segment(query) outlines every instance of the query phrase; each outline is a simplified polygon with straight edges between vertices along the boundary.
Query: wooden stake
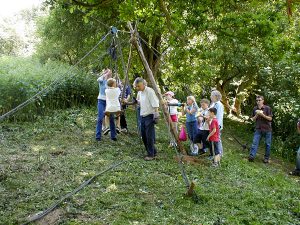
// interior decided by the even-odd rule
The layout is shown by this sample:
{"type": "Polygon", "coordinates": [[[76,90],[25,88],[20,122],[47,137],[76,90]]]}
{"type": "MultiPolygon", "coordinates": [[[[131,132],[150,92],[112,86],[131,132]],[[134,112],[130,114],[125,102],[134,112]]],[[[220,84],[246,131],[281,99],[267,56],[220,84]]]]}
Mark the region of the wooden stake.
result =
{"type": "Polygon", "coordinates": [[[132,24],[128,21],[128,26],[130,30],[131,34],[131,43],[135,46],[137,50],[144,67],[147,73],[149,79],[155,92],[159,99],[163,114],[167,124],[170,123],[171,125],[171,132],[173,136],[176,141],[179,148],[182,154],[187,155],[186,151],[183,146],[178,137],[178,133],[176,129],[176,128],[171,121],[171,119],[168,111],[168,107],[162,96],[160,89],[157,84],[154,78],[152,70],[150,68],[145,56],[142,48],[139,41],[138,40],[138,34],[136,30],[137,29],[133,29],[132,24]]]}

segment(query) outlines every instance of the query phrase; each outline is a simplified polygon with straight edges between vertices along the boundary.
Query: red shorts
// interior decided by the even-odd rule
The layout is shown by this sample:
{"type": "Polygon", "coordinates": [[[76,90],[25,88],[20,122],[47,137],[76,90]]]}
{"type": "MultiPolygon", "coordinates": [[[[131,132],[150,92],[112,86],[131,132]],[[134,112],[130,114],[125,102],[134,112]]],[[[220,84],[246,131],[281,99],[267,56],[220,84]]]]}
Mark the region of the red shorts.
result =
{"type": "Polygon", "coordinates": [[[178,118],[177,115],[170,115],[171,121],[174,122],[178,122],[178,118]]]}

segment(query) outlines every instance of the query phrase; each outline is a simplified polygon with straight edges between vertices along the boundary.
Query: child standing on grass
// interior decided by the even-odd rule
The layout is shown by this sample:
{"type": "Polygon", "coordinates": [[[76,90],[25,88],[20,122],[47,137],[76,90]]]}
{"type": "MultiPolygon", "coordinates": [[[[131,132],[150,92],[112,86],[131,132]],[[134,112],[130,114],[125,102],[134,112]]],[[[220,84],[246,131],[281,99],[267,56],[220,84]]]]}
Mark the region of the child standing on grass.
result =
{"type": "MultiPolygon", "coordinates": [[[[164,94],[164,95],[168,104],[173,104],[170,106],[168,106],[169,114],[170,114],[170,118],[174,127],[176,128],[176,129],[178,133],[178,110],[177,112],[178,104],[178,100],[174,98],[174,94],[175,95],[172,91],[169,91],[164,94]]],[[[170,147],[171,147],[177,144],[176,143],[175,140],[171,140],[170,143],[170,147]]]]}
{"type": "Polygon", "coordinates": [[[183,115],[186,115],[186,127],[190,141],[191,144],[190,145],[191,155],[198,155],[198,148],[197,144],[194,144],[194,139],[197,133],[197,128],[198,130],[197,124],[197,120],[196,115],[198,111],[198,107],[194,96],[188,96],[187,99],[187,104],[184,108],[183,106],[183,115]]]}
{"type": "Polygon", "coordinates": [[[216,167],[220,165],[220,156],[219,143],[218,143],[220,140],[220,130],[218,122],[216,115],[217,115],[217,109],[215,108],[210,108],[209,111],[210,124],[209,128],[209,132],[210,132],[206,140],[211,142],[211,146],[210,151],[211,149],[211,153],[214,157],[213,160],[213,166],[216,167]]]}
{"type": "Polygon", "coordinates": [[[119,117],[121,109],[119,98],[121,92],[119,88],[117,86],[116,80],[113,78],[111,78],[107,80],[107,89],[105,90],[106,98],[106,106],[105,113],[109,118],[110,128],[111,140],[116,141],[117,141],[116,135],[116,127],[114,119],[115,114],[118,118],[119,117]]]}

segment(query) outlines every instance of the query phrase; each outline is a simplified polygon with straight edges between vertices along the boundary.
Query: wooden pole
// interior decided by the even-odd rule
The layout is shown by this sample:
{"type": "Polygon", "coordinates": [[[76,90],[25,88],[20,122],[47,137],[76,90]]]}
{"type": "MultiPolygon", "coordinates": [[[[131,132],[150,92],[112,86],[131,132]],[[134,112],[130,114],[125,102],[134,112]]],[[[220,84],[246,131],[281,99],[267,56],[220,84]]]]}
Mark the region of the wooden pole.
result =
{"type": "Polygon", "coordinates": [[[139,41],[138,40],[138,35],[137,30],[133,28],[131,23],[129,22],[128,21],[128,26],[130,30],[131,34],[131,43],[135,46],[137,50],[144,67],[147,73],[149,79],[152,84],[154,90],[159,99],[163,114],[167,124],[169,123],[171,124],[171,128],[170,130],[173,136],[176,141],[181,153],[185,155],[187,154],[181,142],[180,142],[176,128],[171,121],[171,119],[168,111],[168,107],[162,96],[160,89],[157,84],[154,78],[152,70],[150,68],[145,56],[142,48],[139,41]]]}

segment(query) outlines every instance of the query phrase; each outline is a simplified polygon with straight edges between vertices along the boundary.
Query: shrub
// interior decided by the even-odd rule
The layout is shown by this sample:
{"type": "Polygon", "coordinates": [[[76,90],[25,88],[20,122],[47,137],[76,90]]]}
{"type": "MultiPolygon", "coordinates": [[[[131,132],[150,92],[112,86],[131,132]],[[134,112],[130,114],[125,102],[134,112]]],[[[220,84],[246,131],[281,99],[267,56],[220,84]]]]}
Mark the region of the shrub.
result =
{"type": "Polygon", "coordinates": [[[75,68],[69,73],[70,66],[59,62],[49,61],[44,64],[39,63],[37,59],[29,58],[5,57],[0,57],[0,114],[2,115],[28,99],[39,91],[49,86],[49,84],[57,79],[61,79],[58,85],[53,85],[46,94],[44,94],[38,98],[35,102],[30,104],[11,117],[13,119],[34,119],[36,116],[45,114],[47,110],[56,109],[61,109],[75,106],[90,105],[95,103],[97,95],[97,86],[94,77],[80,69],[75,68]]]}

